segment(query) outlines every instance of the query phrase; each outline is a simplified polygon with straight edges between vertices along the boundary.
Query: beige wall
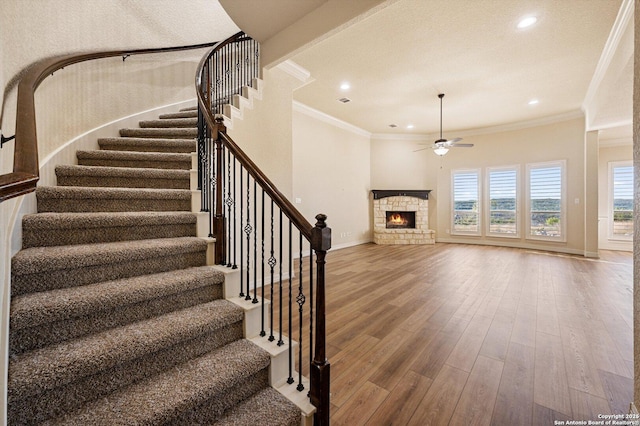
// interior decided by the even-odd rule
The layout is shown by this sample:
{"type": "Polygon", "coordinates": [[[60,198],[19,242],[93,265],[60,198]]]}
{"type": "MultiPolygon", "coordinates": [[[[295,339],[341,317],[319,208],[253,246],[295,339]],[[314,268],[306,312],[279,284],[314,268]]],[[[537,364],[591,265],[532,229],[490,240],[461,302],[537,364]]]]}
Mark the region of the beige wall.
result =
{"type": "Polygon", "coordinates": [[[389,135],[374,135],[371,140],[371,189],[382,190],[386,189],[397,190],[404,189],[431,190],[429,197],[429,229],[437,229],[438,220],[437,216],[439,195],[437,190],[438,180],[441,173],[441,165],[440,158],[435,155],[430,148],[432,140],[425,138],[412,138],[401,135],[397,137],[389,135]]]}
{"type": "Polygon", "coordinates": [[[370,180],[370,136],[365,132],[343,125],[335,120],[323,120],[315,113],[307,108],[296,107],[294,111],[293,120],[293,197],[299,210],[311,221],[319,213],[326,213],[328,226],[332,228],[332,248],[337,248],[371,241],[371,210],[369,204],[370,180]]]}
{"type": "Polygon", "coordinates": [[[231,137],[282,192],[286,196],[291,198],[292,190],[292,129],[291,125],[293,112],[292,97],[293,90],[300,85],[300,81],[277,67],[263,72],[263,89],[261,99],[255,99],[252,107],[242,109],[242,118],[233,120],[232,126],[228,127],[228,133],[231,137]]]}

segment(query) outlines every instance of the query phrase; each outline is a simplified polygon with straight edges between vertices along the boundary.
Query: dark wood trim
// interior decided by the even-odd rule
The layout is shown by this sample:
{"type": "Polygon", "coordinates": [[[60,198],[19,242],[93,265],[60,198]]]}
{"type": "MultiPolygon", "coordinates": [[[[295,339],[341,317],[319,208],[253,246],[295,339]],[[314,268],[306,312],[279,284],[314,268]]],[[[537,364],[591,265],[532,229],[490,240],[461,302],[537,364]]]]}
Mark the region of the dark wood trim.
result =
{"type": "Polygon", "coordinates": [[[43,80],[57,71],[67,66],[90,60],[121,56],[125,58],[132,55],[154,53],[162,53],[203,48],[212,46],[216,43],[207,43],[194,45],[164,48],[107,51],[99,52],[89,52],[55,56],[41,60],[29,66],[27,71],[18,84],[13,172],[0,175],[0,202],[34,191],[39,177],[38,143],[37,138],[34,93],[43,80]]]}
{"type": "Polygon", "coordinates": [[[432,190],[371,190],[375,199],[379,199],[387,197],[398,196],[408,196],[428,200],[429,194],[432,190]]]}

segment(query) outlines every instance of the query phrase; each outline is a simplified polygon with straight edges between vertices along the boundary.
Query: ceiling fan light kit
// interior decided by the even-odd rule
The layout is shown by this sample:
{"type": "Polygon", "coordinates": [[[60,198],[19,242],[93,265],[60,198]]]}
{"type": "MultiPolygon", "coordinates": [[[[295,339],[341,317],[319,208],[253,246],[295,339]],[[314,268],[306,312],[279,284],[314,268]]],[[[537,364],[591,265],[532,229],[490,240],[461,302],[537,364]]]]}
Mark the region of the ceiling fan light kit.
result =
{"type": "Polygon", "coordinates": [[[449,150],[446,146],[442,145],[438,146],[437,145],[434,149],[434,153],[439,156],[444,156],[449,150]]]}

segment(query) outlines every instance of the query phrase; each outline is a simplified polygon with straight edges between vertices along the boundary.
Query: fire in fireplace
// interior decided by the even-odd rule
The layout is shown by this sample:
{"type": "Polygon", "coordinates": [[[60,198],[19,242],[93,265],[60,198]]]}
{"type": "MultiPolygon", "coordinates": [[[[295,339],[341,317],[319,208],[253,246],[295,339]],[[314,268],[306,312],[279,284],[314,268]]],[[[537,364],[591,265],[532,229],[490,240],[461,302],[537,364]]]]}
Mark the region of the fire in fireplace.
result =
{"type": "Polygon", "coordinates": [[[386,211],[386,229],[411,229],[415,228],[415,212],[399,211],[386,211]]]}

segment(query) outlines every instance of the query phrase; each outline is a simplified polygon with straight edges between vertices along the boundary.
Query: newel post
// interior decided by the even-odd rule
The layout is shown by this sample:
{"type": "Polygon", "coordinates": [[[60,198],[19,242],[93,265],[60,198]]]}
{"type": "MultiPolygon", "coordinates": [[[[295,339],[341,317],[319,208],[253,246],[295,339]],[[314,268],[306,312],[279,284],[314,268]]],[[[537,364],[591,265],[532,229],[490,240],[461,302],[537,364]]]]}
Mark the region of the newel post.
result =
{"type": "Polygon", "coordinates": [[[216,123],[212,133],[215,138],[216,159],[215,172],[216,181],[215,188],[215,211],[212,220],[212,229],[216,240],[215,247],[214,264],[224,264],[226,249],[225,244],[226,240],[225,229],[226,231],[223,203],[223,186],[222,177],[224,176],[223,149],[222,140],[220,134],[226,132],[226,126],[224,125],[222,117],[216,117],[216,123]]]}
{"type": "Polygon", "coordinates": [[[317,408],[314,417],[314,426],[328,426],[330,410],[330,365],[326,357],[326,335],[325,312],[325,257],[327,252],[331,247],[331,230],[325,223],[327,216],[319,213],[316,217],[317,222],[312,230],[311,239],[311,246],[316,254],[317,275],[316,298],[316,313],[315,317],[316,327],[314,357],[310,367],[310,402],[317,408]]]}

